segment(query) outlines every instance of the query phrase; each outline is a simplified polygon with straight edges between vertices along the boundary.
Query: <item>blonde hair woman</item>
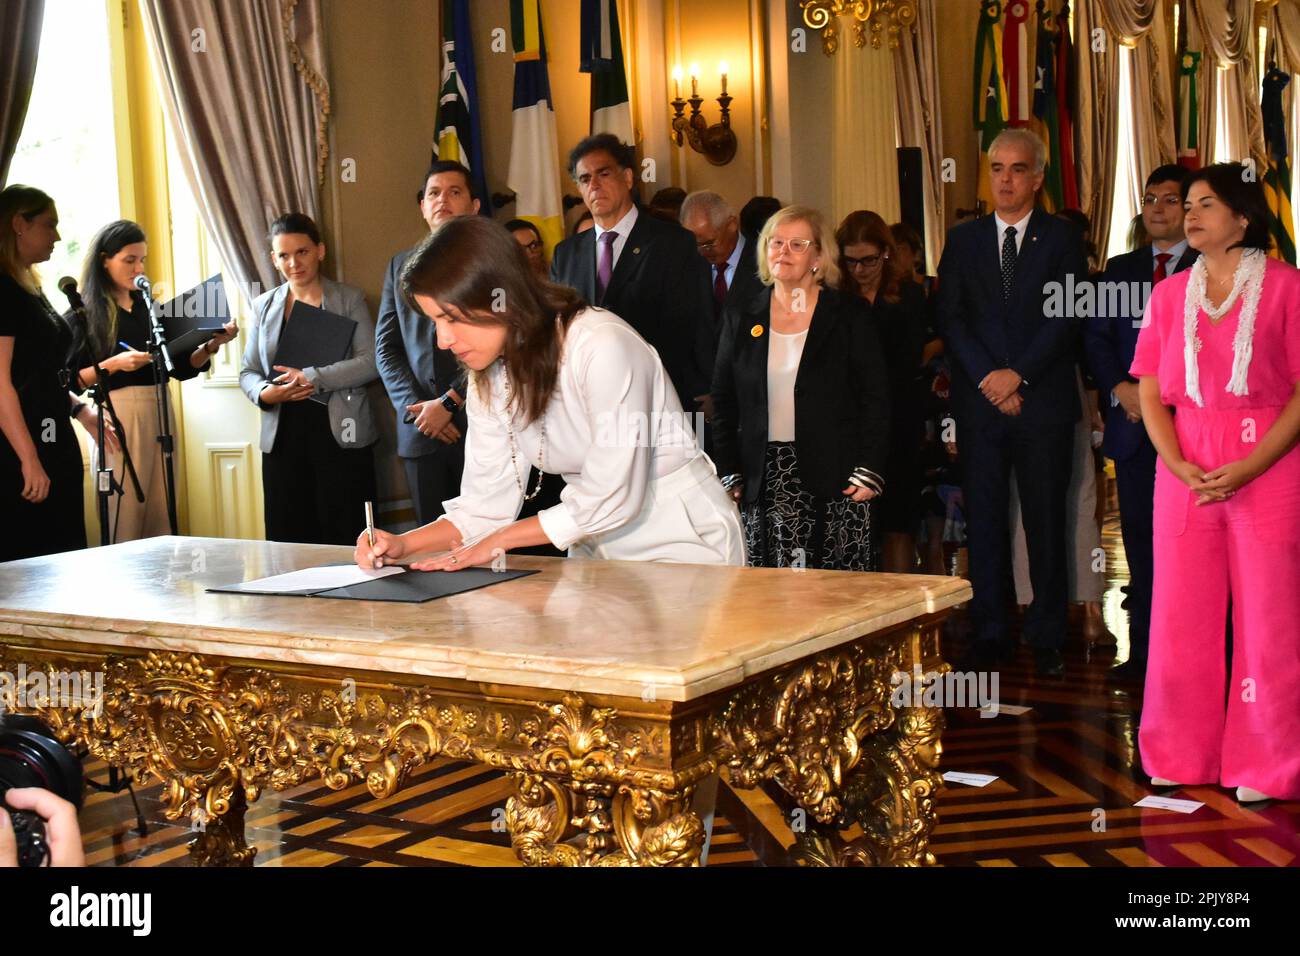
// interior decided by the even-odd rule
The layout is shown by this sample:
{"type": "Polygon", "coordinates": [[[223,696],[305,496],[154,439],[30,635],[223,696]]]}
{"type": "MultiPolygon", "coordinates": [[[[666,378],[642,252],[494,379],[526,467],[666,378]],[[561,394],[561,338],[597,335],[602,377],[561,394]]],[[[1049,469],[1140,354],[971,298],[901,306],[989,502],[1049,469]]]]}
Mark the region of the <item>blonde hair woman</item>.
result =
{"type": "Polygon", "coordinates": [[[876,570],[878,562],[871,524],[871,502],[885,491],[883,471],[889,431],[888,383],[878,342],[862,301],[839,291],[838,247],[828,225],[818,210],[798,205],[781,209],[764,224],[757,241],[759,275],[767,289],[744,306],[726,308],[712,385],[716,455],[719,471],[734,499],[741,502],[751,566],[802,566],[861,571],[876,570]]]}

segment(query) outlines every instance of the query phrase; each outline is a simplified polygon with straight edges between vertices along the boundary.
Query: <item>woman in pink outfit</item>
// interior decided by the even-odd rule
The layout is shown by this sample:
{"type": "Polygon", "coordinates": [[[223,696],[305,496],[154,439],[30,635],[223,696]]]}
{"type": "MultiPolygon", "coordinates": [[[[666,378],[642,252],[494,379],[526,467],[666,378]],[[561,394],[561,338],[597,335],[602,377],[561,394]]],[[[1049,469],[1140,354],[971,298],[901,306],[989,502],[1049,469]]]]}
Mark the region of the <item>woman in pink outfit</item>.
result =
{"type": "Polygon", "coordinates": [[[1140,734],[1141,761],[1157,786],[1216,784],[1237,788],[1238,801],[1300,798],[1300,447],[1300,270],[1267,257],[1270,218],[1262,188],[1241,164],[1219,164],[1197,171],[1183,186],[1187,242],[1202,253],[1195,266],[1160,283],[1152,293],[1130,373],[1138,378],[1142,418],[1159,455],[1154,499],[1154,580],[1150,656],[1140,734]],[[1231,673],[1225,673],[1225,633],[1230,605],[1233,634],[1231,673]]]}

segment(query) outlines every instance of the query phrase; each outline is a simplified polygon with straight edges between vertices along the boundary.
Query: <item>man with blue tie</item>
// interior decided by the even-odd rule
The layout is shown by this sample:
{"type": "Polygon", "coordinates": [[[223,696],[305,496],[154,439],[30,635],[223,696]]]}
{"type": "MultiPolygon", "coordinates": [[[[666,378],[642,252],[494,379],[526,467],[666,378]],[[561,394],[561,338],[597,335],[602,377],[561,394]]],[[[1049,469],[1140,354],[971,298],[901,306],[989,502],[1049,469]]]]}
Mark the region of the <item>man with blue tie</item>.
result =
{"type": "Polygon", "coordinates": [[[1155,283],[1191,266],[1199,253],[1189,248],[1183,232],[1184,211],[1181,189],[1188,172],[1183,166],[1170,164],[1159,167],[1146,179],[1141,216],[1151,244],[1111,259],[1099,280],[1096,312],[1085,323],[1085,343],[1088,364],[1100,394],[1109,398],[1102,452],[1114,461],[1123,540],[1130,577],[1128,597],[1130,658],[1110,673],[1113,678],[1142,682],[1145,676],[1150,618],[1153,565],[1153,506],[1156,454],[1141,418],[1137,380],[1128,374],[1140,331],[1144,306],[1155,283]],[[1111,295],[1106,290],[1140,290],[1140,295],[1111,295]],[[1109,307],[1125,301],[1127,309],[1109,307]]]}
{"type": "Polygon", "coordinates": [[[1081,234],[1075,226],[1035,207],[1044,176],[1047,148],[1028,130],[1011,128],[997,135],[988,150],[995,213],[952,228],[940,262],[935,311],[951,364],[951,401],[956,420],[956,440],[962,459],[972,600],[973,666],[982,669],[1010,656],[1008,583],[1010,563],[1009,490],[1013,470],[1020,494],[1034,597],[1025,615],[1024,639],[1033,650],[1037,675],[1056,678],[1064,674],[1063,647],[1067,623],[1065,532],[1074,425],[1081,413],[1075,375],[1080,330],[1072,309],[1049,308],[1049,296],[1060,301],[1062,291],[1088,279],[1081,234]]]}

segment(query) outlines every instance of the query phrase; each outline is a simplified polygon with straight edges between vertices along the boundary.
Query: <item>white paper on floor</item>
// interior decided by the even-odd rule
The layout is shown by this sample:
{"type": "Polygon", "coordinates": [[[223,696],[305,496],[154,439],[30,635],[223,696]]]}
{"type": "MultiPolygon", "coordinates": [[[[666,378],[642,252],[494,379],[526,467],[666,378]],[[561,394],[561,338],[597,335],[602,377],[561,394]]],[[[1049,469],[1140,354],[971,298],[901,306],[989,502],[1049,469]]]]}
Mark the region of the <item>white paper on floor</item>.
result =
{"type": "Polygon", "coordinates": [[[972,773],[949,771],[942,775],[943,781],[954,783],[960,783],[976,787],[984,787],[997,780],[998,776],[972,773]]]}
{"type": "Polygon", "coordinates": [[[1004,703],[1000,702],[994,702],[987,708],[981,709],[979,712],[981,716],[995,717],[1001,714],[1005,714],[1011,716],[1021,716],[1031,711],[1032,707],[1004,703]]]}
{"type": "Polygon", "coordinates": [[[1202,802],[1149,795],[1133,805],[1139,807],[1162,809],[1187,814],[1193,813],[1204,805],[1202,802]]]}

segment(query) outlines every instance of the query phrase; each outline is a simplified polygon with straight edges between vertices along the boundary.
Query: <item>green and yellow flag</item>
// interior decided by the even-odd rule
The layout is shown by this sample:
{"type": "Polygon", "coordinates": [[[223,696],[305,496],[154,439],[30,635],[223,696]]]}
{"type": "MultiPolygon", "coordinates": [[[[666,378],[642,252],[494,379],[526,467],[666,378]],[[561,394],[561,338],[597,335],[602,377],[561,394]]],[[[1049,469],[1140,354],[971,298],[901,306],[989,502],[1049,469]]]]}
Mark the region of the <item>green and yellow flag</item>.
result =
{"type": "Polygon", "coordinates": [[[1274,246],[1269,255],[1295,265],[1296,253],[1291,196],[1291,180],[1286,132],[1286,117],[1282,102],[1283,93],[1290,80],[1290,76],[1273,65],[1265,75],[1262,86],[1262,113],[1268,164],[1262,182],[1267,201],[1273,216],[1271,230],[1274,246]]]}
{"type": "Polygon", "coordinates": [[[1004,80],[1000,31],[996,28],[1002,12],[1000,0],[982,0],[975,47],[973,117],[974,126],[979,133],[980,158],[977,198],[992,207],[992,193],[987,160],[987,146],[1007,124],[1007,95],[1004,80]]]}

